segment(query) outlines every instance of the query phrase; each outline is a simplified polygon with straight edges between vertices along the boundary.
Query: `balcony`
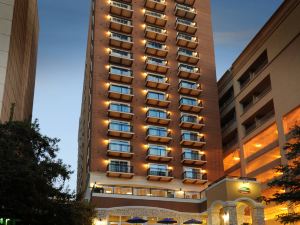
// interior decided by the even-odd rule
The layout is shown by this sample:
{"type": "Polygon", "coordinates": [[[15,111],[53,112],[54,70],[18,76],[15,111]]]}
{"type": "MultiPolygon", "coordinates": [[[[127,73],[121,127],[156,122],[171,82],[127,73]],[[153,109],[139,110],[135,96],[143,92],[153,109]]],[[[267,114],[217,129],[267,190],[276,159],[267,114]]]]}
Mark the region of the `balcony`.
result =
{"type": "Polygon", "coordinates": [[[113,30],[129,34],[132,33],[133,28],[132,21],[130,20],[125,19],[116,17],[110,16],[110,21],[109,28],[113,30]]]}
{"type": "Polygon", "coordinates": [[[117,49],[110,49],[109,56],[109,61],[110,63],[119,64],[125,66],[131,66],[133,62],[133,54],[130,52],[117,49]]]}
{"type": "Polygon", "coordinates": [[[132,70],[131,70],[127,68],[120,67],[114,66],[110,66],[109,69],[109,79],[113,81],[116,81],[126,83],[132,83],[133,79],[133,75],[132,70]]]}
{"type": "Polygon", "coordinates": [[[134,114],[133,113],[132,107],[128,105],[120,103],[110,103],[108,111],[108,116],[111,117],[115,118],[128,119],[128,120],[133,118],[134,114]]]}
{"type": "Polygon", "coordinates": [[[195,2],[195,0],[176,0],[174,1],[180,4],[188,5],[189,6],[193,6],[195,2]]]}
{"type": "Polygon", "coordinates": [[[198,147],[203,147],[206,143],[204,137],[199,135],[199,133],[195,132],[190,132],[188,133],[183,133],[181,136],[181,140],[180,144],[185,146],[198,147]]]}
{"type": "Polygon", "coordinates": [[[161,125],[167,125],[169,124],[171,120],[170,117],[170,113],[166,112],[167,111],[152,109],[148,109],[146,116],[146,120],[144,120],[148,123],[153,123],[161,125]]]}
{"type": "Polygon", "coordinates": [[[198,38],[194,36],[189,35],[182,33],[178,33],[177,37],[176,38],[176,43],[178,46],[187,48],[196,49],[198,46],[198,38]]]}
{"type": "Polygon", "coordinates": [[[167,38],[167,30],[162,28],[150,26],[146,25],[144,32],[144,34],[145,38],[146,38],[162,42],[165,42],[167,38]]]}
{"type": "Polygon", "coordinates": [[[171,137],[171,133],[166,129],[161,129],[151,128],[151,127],[147,129],[146,138],[147,141],[156,142],[164,143],[168,143],[170,142],[172,138],[171,137]]]}
{"type": "Polygon", "coordinates": [[[197,13],[195,9],[195,8],[180,4],[176,4],[175,11],[175,16],[180,17],[187,19],[192,20],[196,17],[197,13]]]}
{"type": "Polygon", "coordinates": [[[145,45],[145,53],[147,54],[156,56],[161,57],[166,57],[168,54],[168,50],[166,46],[166,45],[156,42],[151,41],[147,41],[145,45]]]}
{"type": "Polygon", "coordinates": [[[132,178],[134,175],[133,170],[133,166],[124,165],[118,164],[109,163],[107,166],[106,176],[107,175],[109,177],[127,178],[132,178]]]}
{"type": "Polygon", "coordinates": [[[196,22],[191,21],[179,18],[177,18],[176,21],[175,26],[177,31],[179,32],[183,32],[194,35],[197,31],[197,26],[196,22]]]}
{"type": "Polygon", "coordinates": [[[198,113],[203,109],[202,102],[199,100],[187,98],[182,97],[179,102],[179,109],[183,111],[198,113]]]}
{"type": "Polygon", "coordinates": [[[167,169],[155,169],[149,168],[147,172],[147,179],[153,181],[164,181],[169,182],[173,180],[172,171],[173,170],[167,169]]]}
{"type": "Polygon", "coordinates": [[[196,129],[198,130],[201,129],[204,125],[205,127],[203,118],[199,119],[200,118],[196,115],[191,115],[186,114],[182,115],[180,119],[180,124],[178,125],[182,128],[189,129],[196,129]]]}
{"type": "Polygon", "coordinates": [[[172,157],[170,155],[170,151],[167,151],[169,150],[153,147],[149,147],[147,151],[147,155],[146,159],[148,160],[155,161],[164,162],[168,162],[172,160],[172,157]]]}
{"type": "Polygon", "coordinates": [[[146,10],[145,9],[144,20],[145,22],[153,25],[164,27],[166,25],[167,21],[166,16],[164,14],[152,11],[146,10]]]}
{"type": "Polygon", "coordinates": [[[164,0],[145,0],[145,2],[144,7],[146,8],[155,10],[163,12],[164,10],[165,12],[166,6],[166,1],[164,0]]]}
{"type": "Polygon", "coordinates": [[[110,13],[119,16],[124,17],[131,18],[133,13],[132,6],[128,4],[125,4],[120,2],[114,1],[110,1],[110,13]]]}
{"type": "Polygon", "coordinates": [[[207,174],[204,174],[200,172],[192,171],[185,171],[183,174],[183,183],[188,184],[204,184],[208,181],[207,178],[207,174]]]}
{"type": "Polygon", "coordinates": [[[183,48],[178,48],[177,55],[177,60],[184,63],[194,64],[194,65],[198,63],[200,59],[199,56],[199,54],[197,52],[193,51],[183,48]]]}
{"type": "Polygon", "coordinates": [[[169,69],[168,65],[168,61],[164,59],[157,58],[151,57],[147,57],[145,63],[146,63],[145,68],[146,70],[159,73],[167,73],[169,69]]]}
{"type": "Polygon", "coordinates": [[[146,100],[145,102],[150,105],[162,107],[168,107],[170,103],[170,101],[168,99],[168,95],[164,93],[148,92],[146,96],[146,100]]]}
{"type": "Polygon", "coordinates": [[[194,82],[187,81],[181,80],[178,87],[178,92],[181,94],[193,96],[199,96],[201,94],[202,90],[200,85],[194,82]]]}
{"type": "Polygon", "coordinates": [[[200,69],[198,67],[186,64],[179,63],[178,66],[178,72],[177,76],[181,78],[187,79],[198,80],[200,77],[200,69]]]}
{"type": "Polygon", "coordinates": [[[124,124],[112,122],[110,122],[109,125],[108,129],[108,133],[106,133],[110,136],[124,138],[132,138],[134,134],[133,132],[133,128],[132,126],[128,124],[124,124]]]}
{"type": "Polygon", "coordinates": [[[182,154],[182,158],[181,163],[188,165],[196,165],[198,166],[206,164],[205,155],[201,154],[197,151],[193,151],[191,152],[183,152],[182,154]]]}
{"type": "Polygon", "coordinates": [[[147,74],[146,79],[146,87],[153,88],[165,91],[166,90],[168,89],[170,85],[167,78],[164,76],[156,74],[147,74]]]}
{"type": "Polygon", "coordinates": [[[127,101],[132,101],[133,96],[133,92],[131,87],[120,86],[112,84],[109,87],[108,93],[108,97],[112,99],[115,99],[127,101]]]}
{"type": "Polygon", "coordinates": [[[130,144],[111,143],[110,143],[109,143],[107,147],[107,155],[110,156],[115,157],[130,158],[132,157],[134,153],[133,154],[132,149],[130,145],[130,144]]]}
{"type": "Polygon", "coordinates": [[[133,38],[131,36],[118,33],[114,32],[110,32],[109,37],[109,44],[114,47],[121,48],[127,50],[131,50],[133,45],[133,38]]]}

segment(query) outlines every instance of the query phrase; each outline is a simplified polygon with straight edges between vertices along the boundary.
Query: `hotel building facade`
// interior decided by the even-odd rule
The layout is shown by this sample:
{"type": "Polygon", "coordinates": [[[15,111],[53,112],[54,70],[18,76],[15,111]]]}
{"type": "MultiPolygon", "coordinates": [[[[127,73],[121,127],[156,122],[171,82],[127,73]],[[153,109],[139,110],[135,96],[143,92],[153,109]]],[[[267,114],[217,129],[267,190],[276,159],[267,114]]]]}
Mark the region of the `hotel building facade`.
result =
{"type": "Polygon", "coordinates": [[[3,122],[7,121],[11,117],[12,105],[13,107],[13,120],[31,120],[34,92],[37,55],[38,44],[39,22],[37,4],[37,0],[0,0],[0,121],[3,122]]]}
{"type": "Polygon", "coordinates": [[[200,218],[200,213],[206,211],[206,200],[204,190],[208,184],[223,176],[221,136],[217,86],[215,72],[214,53],[209,0],[196,1],[192,0],[92,0],[88,40],[79,133],[78,172],[77,193],[84,193],[84,198],[95,204],[101,220],[114,224],[124,223],[132,215],[142,215],[148,218],[148,223],[156,223],[160,218],[173,217],[181,221],[185,218],[200,218]]]}
{"type": "MultiPolygon", "coordinates": [[[[289,137],[288,133],[294,125],[300,123],[300,93],[299,89],[300,77],[300,23],[300,0],[286,0],[252,40],[228,70],[218,82],[219,100],[221,119],[224,170],[226,175],[256,178],[262,185],[262,195],[269,196],[280,190],[271,189],[266,185],[271,179],[279,175],[274,168],[281,164],[286,164],[283,148],[289,137]]],[[[274,221],[276,214],[285,213],[289,209],[285,206],[271,206],[265,208],[266,224],[280,224],[274,221]]]]}

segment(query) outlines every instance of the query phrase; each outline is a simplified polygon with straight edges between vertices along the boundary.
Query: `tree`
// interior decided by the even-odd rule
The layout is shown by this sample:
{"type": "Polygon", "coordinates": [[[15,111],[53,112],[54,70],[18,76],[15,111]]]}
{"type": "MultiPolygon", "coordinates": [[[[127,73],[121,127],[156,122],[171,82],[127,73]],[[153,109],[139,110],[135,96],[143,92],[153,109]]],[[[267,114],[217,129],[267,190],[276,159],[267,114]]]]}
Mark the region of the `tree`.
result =
{"type": "Polygon", "coordinates": [[[63,225],[90,225],[95,215],[94,209],[91,205],[77,200],[75,194],[70,192],[66,184],[72,173],[69,166],[64,164],[57,156],[59,149],[58,145],[59,139],[55,138],[50,138],[41,134],[37,120],[33,123],[25,122],[17,122],[9,121],[0,125],[0,217],[12,218],[20,220],[21,224],[32,225],[40,224],[63,225]]]}
{"type": "MultiPolygon", "coordinates": [[[[267,203],[273,202],[277,204],[282,204],[286,203],[290,209],[294,209],[299,206],[300,198],[300,136],[300,126],[295,126],[291,132],[292,138],[290,142],[286,144],[284,148],[286,157],[288,161],[287,165],[282,165],[275,169],[282,175],[276,178],[267,184],[271,187],[275,187],[285,191],[278,193],[274,194],[272,198],[266,199],[267,203]]],[[[278,215],[278,219],[280,223],[287,224],[291,224],[300,221],[300,213],[291,211],[287,213],[278,215]]]]}

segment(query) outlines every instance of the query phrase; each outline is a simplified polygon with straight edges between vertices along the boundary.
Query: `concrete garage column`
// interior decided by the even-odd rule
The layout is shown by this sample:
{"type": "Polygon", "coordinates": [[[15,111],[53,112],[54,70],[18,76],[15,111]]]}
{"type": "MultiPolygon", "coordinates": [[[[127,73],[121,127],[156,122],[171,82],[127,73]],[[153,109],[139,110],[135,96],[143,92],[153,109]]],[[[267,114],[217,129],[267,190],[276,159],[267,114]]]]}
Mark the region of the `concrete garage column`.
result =
{"type": "Polygon", "coordinates": [[[220,209],[214,208],[213,209],[209,209],[208,212],[208,225],[221,225],[220,217],[219,212],[220,214],[220,209]]]}
{"type": "Polygon", "coordinates": [[[224,218],[225,220],[228,219],[228,223],[226,220],[225,223],[225,224],[232,225],[238,225],[237,218],[237,211],[236,206],[237,206],[235,202],[227,201],[224,206],[224,212],[225,216],[224,218]]]}
{"type": "Polygon", "coordinates": [[[252,225],[265,225],[264,214],[264,209],[263,205],[257,205],[252,208],[252,225]]]}

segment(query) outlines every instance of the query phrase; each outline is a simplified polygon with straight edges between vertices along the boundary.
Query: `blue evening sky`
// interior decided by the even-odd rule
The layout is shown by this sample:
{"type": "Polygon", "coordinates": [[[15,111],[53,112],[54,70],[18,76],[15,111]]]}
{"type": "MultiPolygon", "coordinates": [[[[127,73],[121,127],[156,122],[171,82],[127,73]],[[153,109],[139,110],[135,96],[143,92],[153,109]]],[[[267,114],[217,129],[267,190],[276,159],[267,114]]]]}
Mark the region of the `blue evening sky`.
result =
{"type": "MultiPolygon", "coordinates": [[[[39,5],[40,28],[38,61],[35,94],[33,118],[38,118],[41,126],[41,131],[51,137],[57,137],[61,139],[60,146],[61,150],[59,156],[65,163],[70,164],[75,172],[70,181],[70,187],[75,190],[76,184],[77,146],[77,138],[82,92],[88,25],[90,0],[40,0],[39,5]]],[[[217,73],[218,78],[228,69],[234,60],[246,45],[283,1],[281,0],[212,0],[212,14],[215,46],[215,50],[217,73]]]]}

